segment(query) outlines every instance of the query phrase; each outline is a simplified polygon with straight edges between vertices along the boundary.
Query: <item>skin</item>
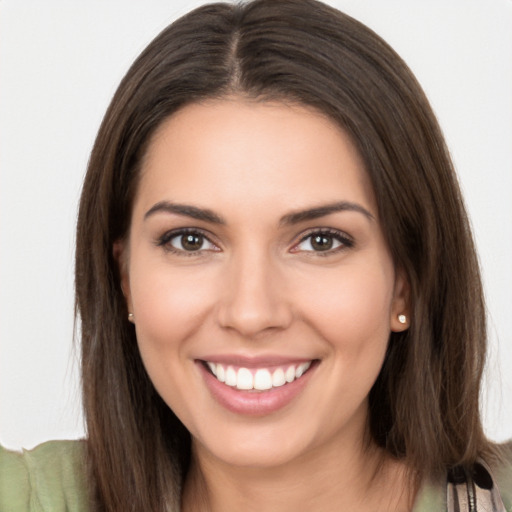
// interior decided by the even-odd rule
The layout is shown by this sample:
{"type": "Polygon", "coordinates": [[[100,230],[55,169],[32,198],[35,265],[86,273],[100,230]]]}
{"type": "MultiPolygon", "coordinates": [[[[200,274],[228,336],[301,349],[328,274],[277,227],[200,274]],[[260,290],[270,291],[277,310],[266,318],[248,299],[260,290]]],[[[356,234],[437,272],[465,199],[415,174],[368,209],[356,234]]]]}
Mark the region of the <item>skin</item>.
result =
{"type": "Polygon", "coordinates": [[[306,107],[253,101],[234,97],[187,106],[163,123],[152,139],[144,160],[127,241],[116,243],[115,252],[120,264],[123,290],[134,319],[141,357],[156,389],[189,430],[193,440],[192,466],[184,487],[183,510],[326,510],[409,510],[410,498],[404,468],[364,442],[369,392],[382,366],[390,332],[408,328],[397,320],[398,314],[407,313],[407,283],[395,269],[381,230],[375,198],[361,158],[347,135],[328,118],[306,107]],[[318,361],[302,391],[288,405],[270,414],[255,416],[233,413],[218,403],[207,388],[199,360],[213,354],[233,354],[251,357],[275,355],[318,361]],[[163,201],[211,210],[225,222],[220,224],[164,210],[149,211],[163,201]],[[362,209],[337,211],[312,219],[285,224],[286,215],[345,201],[362,209]],[[199,250],[185,251],[180,235],[170,236],[179,228],[192,228],[205,236],[199,250]],[[334,248],[321,252],[307,237],[320,229],[329,229],[326,239],[334,248]]]}

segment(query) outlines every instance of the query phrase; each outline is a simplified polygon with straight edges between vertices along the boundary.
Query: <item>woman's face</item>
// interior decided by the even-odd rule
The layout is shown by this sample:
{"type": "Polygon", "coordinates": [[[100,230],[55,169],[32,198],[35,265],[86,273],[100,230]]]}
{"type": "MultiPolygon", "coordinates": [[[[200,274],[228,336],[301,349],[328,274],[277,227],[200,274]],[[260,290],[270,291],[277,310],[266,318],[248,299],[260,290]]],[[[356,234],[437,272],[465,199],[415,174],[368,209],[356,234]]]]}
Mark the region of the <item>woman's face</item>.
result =
{"type": "Polygon", "coordinates": [[[383,363],[390,331],[403,329],[396,316],[405,311],[405,284],[395,271],[379,222],[375,199],[360,156],[346,134],[327,118],[307,108],[231,98],[187,106],[167,120],[154,135],[144,160],[128,241],[115,247],[121,262],[123,288],[134,319],[139,348],[145,367],[158,392],[191,433],[197,452],[230,464],[262,467],[285,463],[320,450],[335,450],[362,440],[367,413],[367,397],[383,363]]]}

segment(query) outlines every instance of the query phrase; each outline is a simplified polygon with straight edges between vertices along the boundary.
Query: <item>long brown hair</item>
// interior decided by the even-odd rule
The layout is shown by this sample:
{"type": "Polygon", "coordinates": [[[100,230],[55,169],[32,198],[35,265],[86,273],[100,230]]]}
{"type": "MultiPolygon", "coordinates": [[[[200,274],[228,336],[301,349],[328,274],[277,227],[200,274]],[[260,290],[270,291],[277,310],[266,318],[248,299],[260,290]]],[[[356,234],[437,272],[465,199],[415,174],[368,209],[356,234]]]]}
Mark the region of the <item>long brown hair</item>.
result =
{"type": "Polygon", "coordinates": [[[241,5],[213,4],[200,7],[170,25],[142,53],[122,80],[102,123],[90,159],[81,199],[77,232],[76,269],[76,300],[82,335],[82,372],[89,461],[97,510],[173,510],[179,507],[180,486],[189,460],[191,436],[156,392],[141,362],[133,327],[129,322],[112,245],[127,234],[142,157],[152,134],[162,121],[187,104],[207,98],[240,95],[263,101],[272,99],[308,105],[329,116],[351,136],[363,158],[376,195],[382,227],[397,268],[406,274],[410,287],[411,326],[406,333],[392,333],[384,366],[370,394],[369,432],[372,440],[393,456],[404,460],[412,471],[427,475],[456,464],[470,464],[491,448],[483,433],[479,412],[479,394],[486,347],[485,314],[477,259],[464,205],[441,131],[421,88],[404,62],[381,38],[359,22],[315,0],[259,0],[241,5]]]}

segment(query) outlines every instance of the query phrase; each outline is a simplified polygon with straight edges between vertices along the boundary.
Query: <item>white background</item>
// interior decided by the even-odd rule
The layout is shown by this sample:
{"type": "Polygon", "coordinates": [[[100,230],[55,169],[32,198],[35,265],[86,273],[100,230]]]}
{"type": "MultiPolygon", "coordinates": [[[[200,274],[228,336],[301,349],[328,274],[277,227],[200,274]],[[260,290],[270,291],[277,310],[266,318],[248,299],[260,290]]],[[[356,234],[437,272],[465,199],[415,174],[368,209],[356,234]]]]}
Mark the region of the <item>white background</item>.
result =
{"type": "MultiPolygon", "coordinates": [[[[76,354],[73,350],[73,264],[74,228],[80,187],[92,143],[103,114],[120,79],[139,52],[171,20],[203,2],[146,0],[142,2],[110,1],[0,0],[0,441],[9,448],[30,447],[48,439],[81,437],[83,433],[76,354]]],[[[404,57],[423,85],[440,120],[453,155],[471,215],[483,270],[490,320],[491,354],[483,400],[486,430],[492,439],[501,440],[512,436],[512,192],[512,0],[341,0],[329,2],[372,27],[404,57]]]]}

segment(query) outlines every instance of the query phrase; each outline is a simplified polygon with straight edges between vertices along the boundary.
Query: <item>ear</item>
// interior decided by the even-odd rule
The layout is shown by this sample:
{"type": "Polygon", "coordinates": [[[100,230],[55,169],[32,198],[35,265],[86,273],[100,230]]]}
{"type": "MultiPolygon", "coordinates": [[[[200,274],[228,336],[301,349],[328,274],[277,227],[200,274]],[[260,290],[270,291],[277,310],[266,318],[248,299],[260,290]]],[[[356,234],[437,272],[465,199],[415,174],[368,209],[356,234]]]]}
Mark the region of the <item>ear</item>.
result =
{"type": "Polygon", "coordinates": [[[404,271],[397,271],[396,275],[392,305],[391,309],[390,328],[392,332],[402,332],[409,328],[410,324],[410,286],[404,271]]]}
{"type": "Polygon", "coordinates": [[[121,239],[115,241],[113,245],[113,257],[117,264],[119,272],[121,288],[126,301],[128,312],[133,313],[129,280],[128,262],[129,264],[129,254],[127,242],[121,239]]]}

